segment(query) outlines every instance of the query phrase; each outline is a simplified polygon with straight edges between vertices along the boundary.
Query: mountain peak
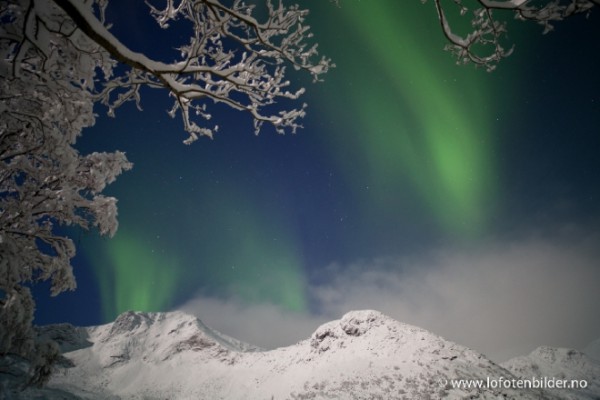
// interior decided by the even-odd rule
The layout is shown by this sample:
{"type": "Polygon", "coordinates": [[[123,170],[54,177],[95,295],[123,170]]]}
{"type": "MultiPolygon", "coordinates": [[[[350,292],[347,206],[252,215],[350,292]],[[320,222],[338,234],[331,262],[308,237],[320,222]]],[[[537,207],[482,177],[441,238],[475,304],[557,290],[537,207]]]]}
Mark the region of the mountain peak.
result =
{"type": "Polygon", "coordinates": [[[336,348],[345,348],[349,345],[360,347],[370,347],[377,348],[377,342],[385,343],[390,341],[408,343],[415,349],[421,346],[418,342],[428,340],[428,345],[435,345],[436,341],[442,344],[443,340],[423,329],[399,322],[377,311],[371,310],[359,310],[346,313],[341,319],[322,324],[311,336],[311,346],[316,352],[321,353],[336,348]]]}
{"type": "Polygon", "coordinates": [[[154,313],[150,313],[130,311],[126,311],[119,315],[111,325],[109,333],[112,336],[122,334],[130,334],[140,329],[146,329],[155,322],[157,318],[160,318],[159,314],[154,313]]]}

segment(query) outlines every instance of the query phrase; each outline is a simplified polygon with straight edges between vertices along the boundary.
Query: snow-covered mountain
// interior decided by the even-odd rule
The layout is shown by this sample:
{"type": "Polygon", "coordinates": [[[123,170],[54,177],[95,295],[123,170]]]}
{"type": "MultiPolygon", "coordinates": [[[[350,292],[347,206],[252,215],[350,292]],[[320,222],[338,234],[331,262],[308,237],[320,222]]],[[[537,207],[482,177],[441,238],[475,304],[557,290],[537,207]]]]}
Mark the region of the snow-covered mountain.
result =
{"type": "Polygon", "coordinates": [[[30,391],[19,394],[13,393],[14,398],[67,399],[248,399],[478,399],[583,399],[600,398],[598,387],[598,364],[580,353],[545,348],[526,357],[512,360],[500,366],[475,351],[448,341],[425,330],[396,321],[378,312],[368,310],[350,312],[340,319],[322,325],[308,339],[291,346],[267,351],[248,345],[210,329],[196,318],[180,312],[162,313],[124,313],[112,323],[96,327],[78,328],[65,324],[46,327],[42,332],[61,343],[65,358],[45,391],[30,391]],[[510,380],[538,373],[590,380],[590,386],[587,392],[508,388],[498,385],[494,389],[485,385],[487,378],[510,380]],[[461,387],[452,379],[480,380],[481,386],[461,387]]]}
{"type": "Polygon", "coordinates": [[[573,381],[578,380],[584,380],[586,387],[576,391],[572,391],[556,388],[547,390],[566,399],[600,399],[600,363],[596,360],[589,357],[582,352],[573,349],[557,348],[543,346],[538,348],[528,355],[514,358],[500,365],[511,371],[515,375],[523,378],[538,377],[551,377],[573,381]]]}

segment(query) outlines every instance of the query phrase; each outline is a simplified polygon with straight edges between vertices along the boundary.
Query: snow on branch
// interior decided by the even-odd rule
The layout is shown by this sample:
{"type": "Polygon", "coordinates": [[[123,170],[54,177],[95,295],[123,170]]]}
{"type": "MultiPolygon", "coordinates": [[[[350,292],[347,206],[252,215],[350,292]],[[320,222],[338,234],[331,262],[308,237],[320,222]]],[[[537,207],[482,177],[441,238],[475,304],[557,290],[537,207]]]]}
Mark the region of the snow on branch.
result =
{"type": "Polygon", "coordinates": [[[317,45],[307,45],[306,40],[312,36],[304,22],[308,12],[296,6],[286,7],[280,2],[276,6],[267,1],[268,16],[261,22],[252,16],[253,6],[237,0],[229,7],[216,0],[168,0],[162,10],[149,4],[151,13],[162,28],[168,28],[171,23],[183,20],[192,24],[189,43],[180,47],[180,59],[171,63],[153,60],[143,54],[131,51],[112,34],[87,6],[78,0],[52,0],[68,14],[81,31],[104,49],[115,59],[129,67],[128,71],[108,80],[99,96],[103,104],[109,106],[109,116],[124,102],[133,101],[140,107],[140,87],[166,88],[173,99],[173,106],[168,114],[173,117],[179,112],[189,136],[185,143],[190,144],[202,135],[211,137],[218,128],[205,126],[211,115],[207,110],[207,101],[222,103],[236,110],[248,112],[255,120],[255,133],[259,132],[264,122],[273,125],[278,133],[293,132],[300,126],[298,119],[305,115],[305,104],[299,108],[271,113],[264,110],[282,99],[297,100],[304,92],[303,88],[292,90],[290,82],[286,77],[286,66],[307,71],[316,81],[334,65],[325,57],[318,58],[317,45]]]}
{"type": "Polygon", "coordinates": [[[84,128],[93,125],[95,120],[93,90],[98,71],[102,70],[105,77],[110,76],[114,63],[106,51],[82,33],[68,16],[52,2],[39,0],[0,0],[0,135],[0,325],[0,355],[13,354],[31,361],[30,383],[41,384],[48,378],[51,363],[58,353],[46,344],[38,342],[32,327],[34,301],[26,285],[39,280],[50,281],[52,295],[75,288],[76,284],[70,261],[75,254],[74,241],[55,229],[59,226],[97,227],[100,233],[111,235],[117,230],[116,199],[101,195],[102,190],[123,171],[132,167],[123,153],[93,153],[83,157],[73,146],[84,128]]]}
{"type": "MultiPolygon", "coordinates": [[[[537,22],[544,27],[543,34],[547,33],[553,29],[553,23],[580,13],[587,13],[595,6],[600,6],[600,0],[546,0],[537,2],[529,0],[476,0],[480,7],[472,11],[473,18],[471,22],[472,31],[465,36],[460,36],[452,27],[446,12],[448,3],[443,0],[433,0],[443,33],[449,42],[445,49],[454,54],[458,59],[457,63],[462,64],[472,63],[485,68],[489,71],[494,70],[498,62],[512,54],[513,47],[506,49],[501,43],[507,31],[506,22],[500,21],[496,19],[495,11],[512,11],[517,20],[537,22]]],[[[464,5],[464,0],[452,0],[454,6],[458,8],[461,16],[466,15],[471,9],[464,5]]],[[[424,3],[428,0],[420,0],[424,3]]]]}
{"type": "Polygon", "coordinates": [[[11,353],[31,361],[31,383],[40,384],[47,379],[58,350],[37,342],[32,326],[34,302],[27,285],[36,280],[50,281],[52,295],[75,288],[76,284],[70,262],[76,252],[73,240],[56,229],[60,226],[96,227],[101,234],[113,235],[117,228],[116,199],[102,195],[105,186],[132,166],[122,152],[80,155],[74,145],[82,130],[95,123],[94,104],[100,102],[108,106],[110,116],[124,102],[133,101],[140,107],[142,87],[166,89],[173,100],[169,116],[181,115],[189,144],[202,135],[211,136],[218,128],[205,126],[211,103],[220,103],[252,115],[256,134],[264,124],[270,124],[280,133],[297,130],[307,105],[289,109],[285,107],[305,93],[303,88],[292,89],[286,73],[289,67],[306,71],[316,81],[333,66],[329,59],[318,56],[316,45],[308,45],[311,34],[305,23],[306,10],[267,2],[267,16],[261,21],[252,16],[254,7],[239,0],[228,0],[228,7],[216,0],[165,0],[164,9],[149,5],[149,11],[163,29],[176,22],[191,26],[189,41],[179,48],[180,59],[167,63],[130,50],[108,30],[105,15],[108,0],[0,0],[0,322],[5,329],[0,330],[0,356],[11,353]]]}

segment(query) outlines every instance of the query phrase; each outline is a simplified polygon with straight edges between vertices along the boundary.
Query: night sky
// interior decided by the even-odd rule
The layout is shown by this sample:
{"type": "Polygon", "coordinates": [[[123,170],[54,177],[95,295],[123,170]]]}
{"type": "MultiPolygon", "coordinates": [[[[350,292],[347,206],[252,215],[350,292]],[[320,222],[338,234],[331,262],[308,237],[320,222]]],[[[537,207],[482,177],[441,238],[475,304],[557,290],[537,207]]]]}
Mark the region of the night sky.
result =
{"type": "MultiPolygon", "coordinates": [[[[333,58],[337,67],[325,76],[325,82],[313,84],[307,75],[292,73],[295,85],[307,87],[308,114],[296,135],[279,135],[269,128],[256,137],[249,116],[217,106],[212,109],[219,131],[212,140],[204,138],[186,147],[180,118],[170,119],[165,111],[171,106],[165,91],[143,90],[142,113],[127,103],[112,120],[99,105],[97,125],[85,131],[77,146],[82,151],[124,150],[135,169],[123,174],[105,192],[118,198],[120,228],[114,239],[102,238],[95,232],[72,232],[79,251],[73,262],[79,290],[51,298],[44,283],[36,287],[37,323],[70,322],[78,325],[105,324],[125,310],[154,311],[187,310],[228,335],[268,348],[291,344],[310,335],[319,324],[353,309],[375,308],[401,321],[418,325],[502,361],[542,345],[580,347],[599,337],[600,267],[600,10],[555,24],[555,31],[543,36],[541,26],[511,20],[508,39],[516,44],[515,52],[492,73],[469,66],[457,66],[445,46],[433,4],[412,0],[343,1],[340,8],[326,1],[304,2],[321,53],[333,58]]],[[[167,62],[175,56],[174,46],[186,32],[160,30],[145,12],[143,2],[112,2],[108,10],[114,33],[131,48],[167,62]]]]}

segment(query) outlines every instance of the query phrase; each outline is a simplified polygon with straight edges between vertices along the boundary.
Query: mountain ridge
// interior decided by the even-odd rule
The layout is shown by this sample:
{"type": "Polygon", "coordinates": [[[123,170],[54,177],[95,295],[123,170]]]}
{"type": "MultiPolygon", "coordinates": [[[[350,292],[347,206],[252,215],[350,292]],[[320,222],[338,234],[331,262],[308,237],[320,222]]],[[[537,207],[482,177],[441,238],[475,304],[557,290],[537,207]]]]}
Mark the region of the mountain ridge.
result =
{"type": "MultiPolygon", "coordinates": [[[[474,350],[449,341],[424,329],[397,321],[377,311],[361,310],[348,313],[338,319],[319,326],[310,337],[293,345],[268,351],[244,343],[211,329],[198,319],[182,312],[156,313],[125,312],[112,323],[88,328],[75,327],[65,324],[43,328],[41,332],[59,343],[65,359],[49,383],[48,389],[56,392],[49,399],[211,399],[461,399],[465,398],[482,399],[512,398],[529,399],[585,399],[600,398],[597,382],[592,380],[591,391],[554,391],[550,390],[482,387],[476,388],[453,387],[451,379],[485,380],[490,377],[502,377],[507,380],[525,378],[533,359],[523,359],[518,363],[498,365],[474,350]],[[70,397],[57,397],[56,393],[67,393],[70,397]]],[[[594,374],[598,363],[582,354],[577,358],[594,374]]],[[[574,371],[589,380],[594,377],[584,369],[574,371]]],[[[556,369],[547,369],[553,373],[561,372],[556,369]]]]}

